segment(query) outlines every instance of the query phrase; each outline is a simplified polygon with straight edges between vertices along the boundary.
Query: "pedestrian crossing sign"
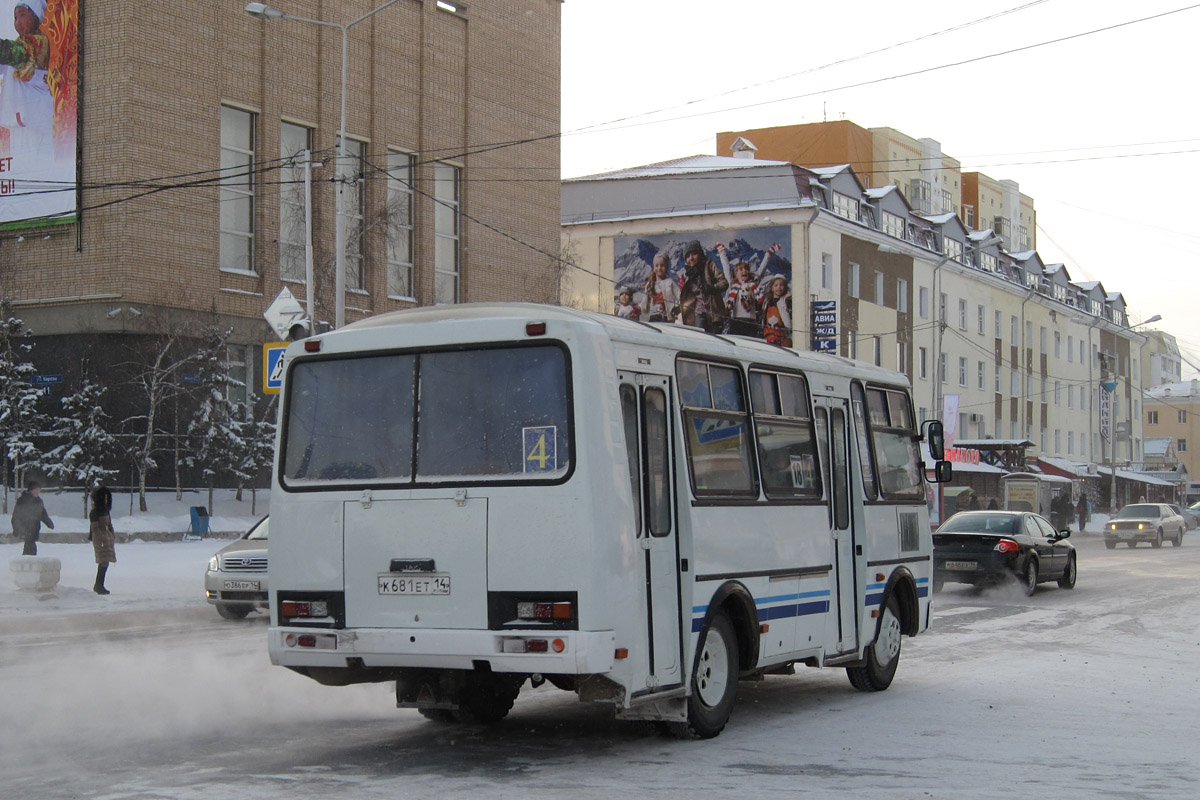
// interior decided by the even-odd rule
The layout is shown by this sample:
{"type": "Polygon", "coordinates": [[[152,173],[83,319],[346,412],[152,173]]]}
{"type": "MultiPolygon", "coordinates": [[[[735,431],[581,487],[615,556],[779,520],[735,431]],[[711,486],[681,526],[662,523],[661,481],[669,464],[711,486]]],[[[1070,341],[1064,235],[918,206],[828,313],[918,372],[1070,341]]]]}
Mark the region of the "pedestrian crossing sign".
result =
{"type": "Polygon", "coordinates": [[[262,389],[264,394],[278,394],[281,389],[286,359],[285,354],[290,342],[271,342],[263,344],[263,367],[262,371],[263,381],[262,389]]]}

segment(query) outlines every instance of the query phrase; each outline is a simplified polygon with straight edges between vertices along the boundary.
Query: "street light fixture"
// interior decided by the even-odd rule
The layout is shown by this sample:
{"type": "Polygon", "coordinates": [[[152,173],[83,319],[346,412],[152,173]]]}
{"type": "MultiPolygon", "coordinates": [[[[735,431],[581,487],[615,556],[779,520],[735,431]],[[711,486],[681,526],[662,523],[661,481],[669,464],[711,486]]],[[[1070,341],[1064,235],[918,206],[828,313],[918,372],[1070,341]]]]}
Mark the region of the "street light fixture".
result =
{"type": "MultiPolygon", "coordinates": [[[[342,40],[341,53],[340,108],[336,161],[334,173],[336,182],[335,271],[335,329],[344,326],[345,305],[345,180],[341,171],[346,159],[346,94],[348,47],[348,35],[350,29],[400,0],[389,0],[367,13],[345,24],[291,15],[260,2],[248,2],[244,9],[245,13],[258,19],[267,20],[283,19],[334,28],[340,31],[342,40]]],[[[313,308],[308,311],[311,320],[313,317],[313,308]]]]}

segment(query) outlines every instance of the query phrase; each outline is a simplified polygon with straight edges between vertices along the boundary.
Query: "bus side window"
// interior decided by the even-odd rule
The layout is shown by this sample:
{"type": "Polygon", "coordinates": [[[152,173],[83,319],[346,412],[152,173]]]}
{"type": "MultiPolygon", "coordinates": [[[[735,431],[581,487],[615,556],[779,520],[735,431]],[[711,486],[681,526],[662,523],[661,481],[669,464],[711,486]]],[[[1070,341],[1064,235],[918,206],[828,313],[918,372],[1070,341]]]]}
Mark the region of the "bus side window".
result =
{"type": "Polygon", "coordinates": [[[696,496],[753,496],[757,494],[753,471],[749,429],[750,417],[743,392],[741,374],[736,367],[680,359],[677,366],[677,377],[684,409],[688,462],[696,496]]]}
{"type": "Polygon", "coordinates": [[[631,485],[634,516],[635,532],[640,536],[642,528],[641,521],[641,495],[639,475],[640,470],[638,424],[638,408],[636,388],[628,384],[621,384],[620,395],[629,476],[631,485]]]}
{"type": "Polygon", "coordinates": [[[857,446],[862,474],[862,479],[865,497],[869,500],[877,499],[875,460],[872,450],[867,425],[863,387],[857,382],[851,386],[852,400],[851,404],[853,412],[857,446]]]}
{"type": "Polygon", "coordinates": [[[643,399],[645,436],[647,495],[647,515],[649,531],[653,536],[667,536],[671,531],[670,483],[669,478],[667,440],[668,434],[666,393],[660,388],[651,388],[644,391],[643,399]]]}

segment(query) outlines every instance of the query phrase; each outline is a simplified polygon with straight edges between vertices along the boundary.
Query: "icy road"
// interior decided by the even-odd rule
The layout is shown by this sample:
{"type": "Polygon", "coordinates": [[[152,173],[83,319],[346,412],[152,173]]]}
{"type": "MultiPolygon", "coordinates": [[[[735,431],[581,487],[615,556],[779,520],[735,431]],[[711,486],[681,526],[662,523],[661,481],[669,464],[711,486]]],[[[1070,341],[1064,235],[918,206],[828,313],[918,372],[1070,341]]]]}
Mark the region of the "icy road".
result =
{"type": "MultiPolygon", "coordinates": [[[[199,606],[102,614],[10,615],[0,620],[0,798],[101,798],[108,800],[311,798],[604,798],[786,797],[915,798],[1196,798],[1200,781],[1200,667],[1200,533],[1191,533],[1182,548],[1105,550],[1099,537],[1079,535],[1079,583],[1073,592],[1046,583],[1029,600],[1014,589],[977,594],[952,586],[935,598],[935,631],[905,641],[899,674],[889,691],[869,696],[852,690],[842,670],[799,669],[798,675],[742,685],[730,727],[714,741],[680,742],[660,737],[650,726],[615,722],[604,708],[588,706],[549,686],[523,693],[509,719],[493,727],[457,727],[427,722],[414,711],[394,709],[391,684],[329,689],[267,663],[264,615],[234,624],[199,606]]],[[[193,582],[180,583],[180,593],[196,592],[203,562],[193,582]]]]}

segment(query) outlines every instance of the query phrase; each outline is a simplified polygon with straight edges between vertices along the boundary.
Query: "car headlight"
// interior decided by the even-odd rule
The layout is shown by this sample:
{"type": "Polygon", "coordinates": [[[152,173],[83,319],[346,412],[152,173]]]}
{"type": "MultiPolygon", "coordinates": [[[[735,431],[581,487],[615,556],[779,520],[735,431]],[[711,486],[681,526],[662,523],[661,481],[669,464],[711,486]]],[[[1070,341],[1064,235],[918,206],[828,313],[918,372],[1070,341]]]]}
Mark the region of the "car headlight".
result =
{"type": "Polygon", "coordinates": [[[219,556],[215,555],[208,561],[208,571],[215,572],[220,570],[220,560],[219,556]]]}

